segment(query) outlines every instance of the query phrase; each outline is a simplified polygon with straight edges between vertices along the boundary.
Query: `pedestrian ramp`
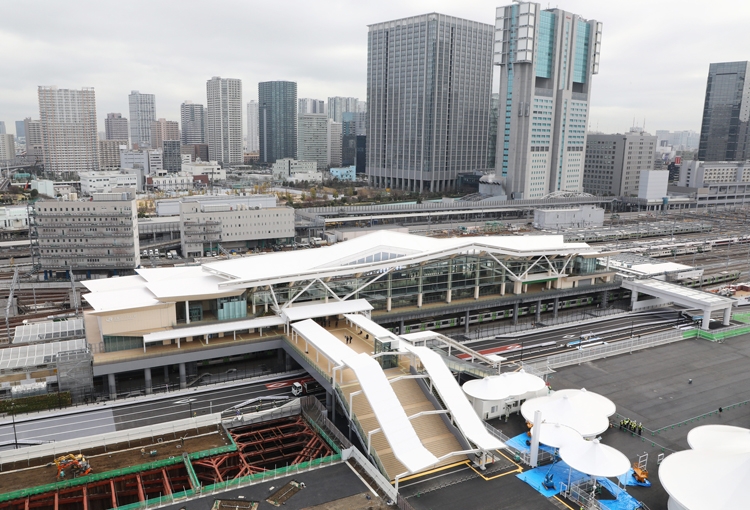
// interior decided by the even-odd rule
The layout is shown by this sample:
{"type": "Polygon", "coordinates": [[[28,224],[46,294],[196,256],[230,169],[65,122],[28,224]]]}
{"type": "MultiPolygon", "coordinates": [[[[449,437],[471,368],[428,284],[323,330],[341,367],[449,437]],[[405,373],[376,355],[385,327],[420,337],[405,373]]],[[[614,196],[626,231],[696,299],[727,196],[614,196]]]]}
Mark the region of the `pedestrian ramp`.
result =
{"type": "Polygon", "coordinates": [[[454,422],[466,439],[485,452],[505,448],[505,444],[487,431],[485,425],[476,413],[441,356],[427,347],[416,347],[404,343],[403,349],[416,355],[420,360],[447,409],[451,414],[454,422]]]}

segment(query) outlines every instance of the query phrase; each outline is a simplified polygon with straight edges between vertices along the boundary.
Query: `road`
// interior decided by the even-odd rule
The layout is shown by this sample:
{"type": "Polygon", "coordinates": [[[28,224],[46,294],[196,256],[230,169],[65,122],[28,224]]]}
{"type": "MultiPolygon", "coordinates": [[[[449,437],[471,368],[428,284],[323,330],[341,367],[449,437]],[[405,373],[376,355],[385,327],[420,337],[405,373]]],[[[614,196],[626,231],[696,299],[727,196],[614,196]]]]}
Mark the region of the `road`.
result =
{"type": "MultiPolygon", "coordinates": [[[[221,411],[252,398],[272,395],[291,396],[290,386],[292,382],[304,377],[303,374],[290,377],[270,377],[262,381],[228,387],[222,386],[211,388],[202,387],[192,390],[163,394],[147,399],[142,399],[123,405],[114,406],[110,403],[63,410],[56,415],[23,415],[16,417],[15,428],[19,443],[57,441],[118,431],[191,417],[191,413],[204,414],[221,411]]],[[[0,423],[0,444],[12,444],[14,440],[13,420],[9,418],[0,423]]]]}

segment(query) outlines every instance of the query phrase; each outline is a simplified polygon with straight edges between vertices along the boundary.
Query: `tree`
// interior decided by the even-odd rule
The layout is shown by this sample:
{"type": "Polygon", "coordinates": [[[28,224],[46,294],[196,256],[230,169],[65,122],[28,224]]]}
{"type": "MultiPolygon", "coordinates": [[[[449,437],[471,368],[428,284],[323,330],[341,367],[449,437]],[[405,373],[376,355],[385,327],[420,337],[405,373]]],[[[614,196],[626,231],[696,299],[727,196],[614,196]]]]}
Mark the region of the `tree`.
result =
{"type": "Polygon", "coordinates": [[[38,190],[36,189],[32,189],[30,193],[30,197],[33,199],[37,198],[39,194],[38,190]]]}
{"type": "Polygon", "coordinates": [[[316,188],[312,187],[311,189],[310,187],[310,196],[313,201],[315,201],[317,197],[317,192],[316,188]]]}

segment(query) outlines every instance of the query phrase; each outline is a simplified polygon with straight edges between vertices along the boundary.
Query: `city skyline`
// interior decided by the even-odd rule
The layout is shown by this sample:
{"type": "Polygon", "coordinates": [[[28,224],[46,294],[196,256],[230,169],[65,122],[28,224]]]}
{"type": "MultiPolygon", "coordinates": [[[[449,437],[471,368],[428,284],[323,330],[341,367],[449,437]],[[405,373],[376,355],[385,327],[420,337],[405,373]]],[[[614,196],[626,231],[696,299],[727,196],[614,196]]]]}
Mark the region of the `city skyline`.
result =
{"type": "MultiPolygon", "coordinates": [[[[312,43],[304,37],[304,29],[315,16],[324,19],[318,4],[301,5],[291,12],[282,5],[248,5],[235,8],[230,21],[244,28],[211,35],[218,42],[233,37],[227,51],[219,55],[199,41],[184,41],[180,58],[169,58],[159,39],[209,25],[214,17],[223,19],[230,4],[221,4],[197,20],[190,17],[190,9],[166,17],[174,22],[163,27],[158,14],[168,6],[149,6],[155,16],[134,21],[138,8],[124,12],[112,25],[96,22],[107,18],[104,4],[91,3],[85,18],[54,3],[38,2],[35,11],[49,14],[31,19],[25,6],[8,5],[0,25],[0,44],[9,49],[10,59],[4,64],[14,72],[0,73],[0,116],[11,133],[14,121],[36,116],[36,87],[53,84],[61,88],[95,87],[97,91],[97,109],[101,112],[127,112],[127,94],[132,90],[148,91],[159,97],[159,117],[179,121],[180,105],[185,99],[202,102],[206,75],[234,76],[244,81],[244,101],[254,100],[258,81],[288,80],[299,83],[299,97],[348,96],[366,98],[367,25],[432,12],[493,24],[495,8],[507,2],[420,2],[412,1],[365,6],[352,2],[337,7],[337,31],[326,31],[312,43]],[[141,27],[142,32],[136,40],[125,30],[113,30],[118,25],[141,27]],[[274,20],[283,19],[287,29],[282,37],[274,20]],[[247,56],[246,47],[265,48],[247,56]],[[97,58],[97,66],[86,64],[97,58]]],[[[628,2],[628,9],[592,0],[570,0],[549,6],[580,13],[605,24],[601,68],[591,103],[590,129],[615,133],[645,122],[647,130],[699,130],[709,63],[742,61],[748,58],[742,45],[737,44],[736,35],[750,19],[750,7],[721,0],[710,9],[694,9],[682,2],[666,1],[655,4],[640,1],[628,2]]],[[[500,85],[495,79],[493,91],[500,85]]]]}

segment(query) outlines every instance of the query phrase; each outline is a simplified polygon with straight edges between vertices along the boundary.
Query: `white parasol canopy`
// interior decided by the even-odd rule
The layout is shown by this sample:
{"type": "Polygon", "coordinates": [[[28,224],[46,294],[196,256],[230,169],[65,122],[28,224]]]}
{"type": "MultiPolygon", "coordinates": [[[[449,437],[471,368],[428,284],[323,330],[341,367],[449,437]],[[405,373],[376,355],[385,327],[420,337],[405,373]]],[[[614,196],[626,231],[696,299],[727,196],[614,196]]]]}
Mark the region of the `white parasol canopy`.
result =
{"type": "Polygon", "coordinates": [[[687,434],[687,441],[691,448],[695,450],[727,451],[732,453],[745,452],[750,453],[750,429],[741,427],[722,425],[705,425],[694,428],[687,434]]]}
{"type": "Polygon", "coordinates": [[[541,443],[556,448],[561,448],[572,443],[579,441],[584,441],[583,437],[576,431],[569,427],[555,423],[542,423],[540,426],[540,435],[539,439],[541,443]]]}
{"type": "Polygon", "coordinates": [[[465,393],[471,397],[481,400],[490,401],[504,400],[508,398],[519,396],[534,391],[538,391],[544,388],[546,384],[542,378],[523,371],[517,372],[508,372],[495,376],[491,376],[466,382],[462,387],[465,393]]]}
{"type": "Polygon", "coordinates": [[[571,389],[558,390],[551,395],[552,398],[562,398],[566,396],[578,404],[586,406],[598,414],[603,414],[607,417],[612,416],[616,411],[616,405],[609,399],[601,395],[582,388],[581,390],[571,389]]]}
{"type": "Polygon", "coordinates": [[[681,507],[693,510],[721,508],[747,508],[747,498],[746,489],[750,484],[750,429],[740,427],[720,425],[706,425],[692,429],[688,434],[687,439],[692,449],[675,453],[665,458],[660,465],[659,470],[660,481],[670,497],[670,508],[675,502],[681,507]]]}
{"type": "Polygon", "coordinates": [[[607,477],[617,477],[627,472],[631,468],[627,457],[618,450],[603,444],[596,439],[591,441],[574,442],[560,448],[560,456],[569,466],[576,470],[592,476],[607,477]]]}
{"type": "Polygon", "coordinates": [[[535,411],[540,410],[544,421],[548,423],[557,423],[572,428],[585,438],[597,435],[608,429],[609,421],[606,415],[597,413],[579,401],[574,401],[564,395],[556,399],[551,396],[540,397],[526,401],[521,407],[521,413],[527,421],[533,422],[535,411]]]}

